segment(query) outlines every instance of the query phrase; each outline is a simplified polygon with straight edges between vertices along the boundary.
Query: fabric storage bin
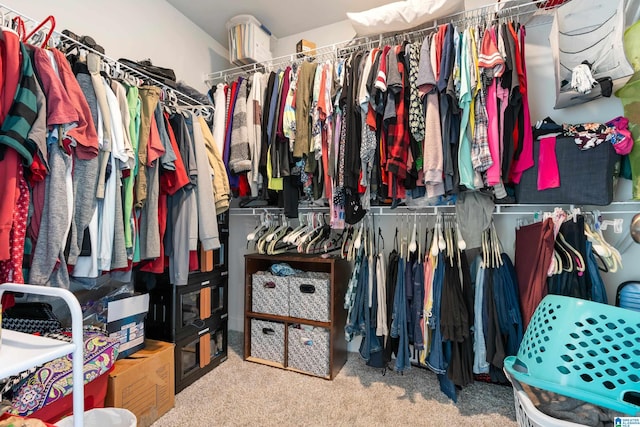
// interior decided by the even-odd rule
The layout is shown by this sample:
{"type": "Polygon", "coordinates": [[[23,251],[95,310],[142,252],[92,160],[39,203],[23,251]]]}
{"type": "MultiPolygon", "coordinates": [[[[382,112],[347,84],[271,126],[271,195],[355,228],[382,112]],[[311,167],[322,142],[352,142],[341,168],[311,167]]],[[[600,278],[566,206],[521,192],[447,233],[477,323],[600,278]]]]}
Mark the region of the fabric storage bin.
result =
{"type": "Polygon", "coordinates": [[[311,327],[303,325],[290,325],[288,332],[288,368],[296,369],[304,372],[323,377],[329,377],[330,373],[330,332],[327,328],[311,327]]]}
{"type": "Polygon", "coordinates": [[[615,163],[620,159],[611,143],[605,141],[599,145],[586,150],[580,150],[571,137],[559,137],[556,142],[555,149],[560,179],[560,187],[538,191],[538,162],[540,145],[539,141],[534,141],[534,166],[523,173],[520,182],[516,187],[516,198],[518,203],[529,204],[550,204],[554,203],[571,204],[607,205],[612,202],[614,189],[613,183],[615,163]]]}
{"type": "Polygon", "coordinates": [[[330,277],[329,273],[317,272],[306,272],[291,276],[289,280],[289,312],[291,317],[327,322],[330,322],[330,277]]]}
{"type": "Polygon", "coordinates": [[[289,316],[289,289],[288,287],[289,277],[272,275],[270,272],[257,272],[252,275],[252,311],[258,313],[263,313],[284,316],[289,316]]]}
{"type": "Polygon", "coordinates": [[[250,355],[253,357],[278,363],[284,366],[284,358],[285,352],[284,348],[285,340],[285,325],[281,323],[255,319],[251,319],[251,346],[250,355]]]}

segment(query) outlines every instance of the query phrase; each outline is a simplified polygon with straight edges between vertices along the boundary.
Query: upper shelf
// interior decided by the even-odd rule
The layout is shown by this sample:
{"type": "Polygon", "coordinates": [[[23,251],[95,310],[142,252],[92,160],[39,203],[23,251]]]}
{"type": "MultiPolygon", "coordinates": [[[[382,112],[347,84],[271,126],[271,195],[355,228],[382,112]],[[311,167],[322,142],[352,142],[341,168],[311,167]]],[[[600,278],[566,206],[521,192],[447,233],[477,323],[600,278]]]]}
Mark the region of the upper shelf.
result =
{"type": "Polygon", "coordinates": [[[49,361],[69,354],[73,352],[75,348],[74,344],[49,338],[3,329],[2,332],[2,342],[0,348],[0,378],[5,378],[20,373],[33,367],[41,365],[49,361]]]}
{"type": "MultiPolygon", "coordinates": [[[[596,209],[603,214],[634,214],[640,212],[640,200],[632,200],[628,201],[614,201],[610,205],[606,206],[574,205],[566,204],[496,204],[494,210],[494,214],[503,215],[515,214],[520,215],[532,214],[541,210],[548,210],[554,207],[579,207],[584,211],[591,211],[596,209]]],[[[396,215],[404,213],[434,214],[440,212],[455,212],[455,204],[451,205],[427,206],[399,206],[393,209],[389,206],[373,206],[368,210],[374,215],[396,215]]],[[[265,212],[277,213],[283,211],[283,208],[269,206],[264,207],[246,208],[233,207],[229,209],[230,214],[236,216],[255,216],[265,212]]],[[[301,206],[297,209],[302,212],[317,212],[328,211],[330,207],[314,206],[301,206]]]]}

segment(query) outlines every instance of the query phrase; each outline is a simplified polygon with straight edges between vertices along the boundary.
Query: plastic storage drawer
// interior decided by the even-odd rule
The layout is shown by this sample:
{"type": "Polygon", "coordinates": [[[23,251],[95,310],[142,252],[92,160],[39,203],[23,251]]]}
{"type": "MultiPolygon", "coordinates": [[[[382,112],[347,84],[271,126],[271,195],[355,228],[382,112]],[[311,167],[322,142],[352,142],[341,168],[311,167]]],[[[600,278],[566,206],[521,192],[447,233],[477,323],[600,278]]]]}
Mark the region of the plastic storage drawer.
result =
{"type": "Polygon", "coordinates": [[[295,325],[290,325],[288,332],[288,367],[311,374],[322,377],[330,377],[330,331],[324,328],[295,325]]]}
{"type": "Polygon", "coordinates": [[[284,360],[285,352],[284,348],[285,340],[285,327],[283,323],[267,321],[256,319],[251,319],[251,348],[250,353],[252,357],[274,362],[284,366],[284,360]]]}
{"type": "Polygon", "coordinates": [[[202,329],[176,342],[174,359],[175,367],[175,393],[178,393],[197,380],[227,359],[228,351],[228,333],[227,318],[220,320],[214,320],[208,321],[202,329]]]}
{"type": "Polygon", "coordinates": [[[330,322],[330,278],[329,273],[315,272],[306,272],[290,276],[289,281],[289,311],[291,317],[326,322],[330,322]]]}
{"type": "Polygon", "coordinates": [[[288,287],[289,277],[279,276],[274,275],[268,272],[257,272],[252,275],[252,311],[258,313],[263,313],[284,316],[289,316],[289,289],[288,287]]]}

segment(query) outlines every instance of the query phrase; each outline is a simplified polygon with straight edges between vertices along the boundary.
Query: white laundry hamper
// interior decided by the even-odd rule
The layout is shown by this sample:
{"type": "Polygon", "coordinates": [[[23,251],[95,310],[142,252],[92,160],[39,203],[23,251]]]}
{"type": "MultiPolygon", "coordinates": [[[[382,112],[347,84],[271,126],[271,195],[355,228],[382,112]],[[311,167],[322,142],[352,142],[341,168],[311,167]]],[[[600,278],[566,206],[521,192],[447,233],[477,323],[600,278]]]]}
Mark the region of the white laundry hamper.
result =
{"type": "MultiPolygon", "coordinates": [[[[137,427],[137,418],[131,411],[121,408],[112,408],[95,408],[84,412],[84,427],[137,427]]],[[[62,419],[55,425],[59,427],[73,427],[74,415],[62,419]]]]}

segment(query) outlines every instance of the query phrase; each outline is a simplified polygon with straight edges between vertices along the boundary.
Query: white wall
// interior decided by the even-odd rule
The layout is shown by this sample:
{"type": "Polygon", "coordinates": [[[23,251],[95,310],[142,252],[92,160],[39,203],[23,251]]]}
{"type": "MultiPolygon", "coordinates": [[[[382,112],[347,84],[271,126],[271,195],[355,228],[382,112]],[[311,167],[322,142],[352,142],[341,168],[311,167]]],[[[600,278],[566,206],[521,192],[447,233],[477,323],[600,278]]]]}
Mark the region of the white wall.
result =
{"type": "Polygon", "coordinates": [[[316,47],[328,46],[332,44],[352,39],[356,34],[351,25],[349,20],[344,20],[339,22],[314,29],[293,35],[277,39],[272,45],[272,51],[273,57],[278,57],[288,55],[296,52],[296,45],[299,40],[304,39],[316,43],[316,47]]]}
{"type": "Polygon", "coordinates": [[[40,21],[49,15],[55,15],[57,31],[68,29],[79,35],[89,35],[105,48],[106,55],[114,59],[123,58],[139,61],[150,57],[152,64],[173,69],[178,79],[203,92],[208,89],[203,80],[204,73],[229,67],[226,49],[193,23],[167,2],[163,0],[93,0],[89,1],[79,0],[3,0],[3,4],[31,18],[40,21]]]}

